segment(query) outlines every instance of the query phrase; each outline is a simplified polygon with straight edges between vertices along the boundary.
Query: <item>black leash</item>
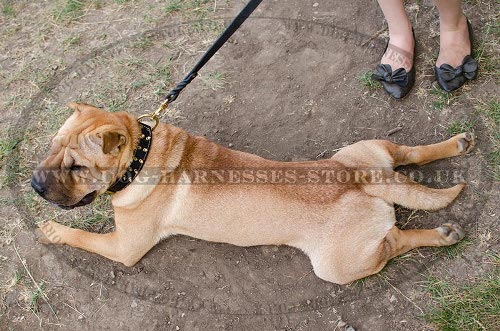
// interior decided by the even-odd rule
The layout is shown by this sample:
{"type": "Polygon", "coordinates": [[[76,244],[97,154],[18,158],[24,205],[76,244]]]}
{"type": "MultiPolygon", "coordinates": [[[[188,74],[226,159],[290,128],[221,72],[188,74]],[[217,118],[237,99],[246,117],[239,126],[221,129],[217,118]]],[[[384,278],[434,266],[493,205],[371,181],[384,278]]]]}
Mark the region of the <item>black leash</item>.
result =
{"type": "Polygon", "coordinates": [[[127,168],[126,172],[119,178],[108,188],[107,192],[112,194],[125,188],[134,180],[142,168],[146,160],[152,141],[152,132],[159,123],[159,118],[170,102],[173,102],[184,88],[198,75],[198,71],[203,67],[234,33],[251,14],[263,0],[250,0],[246,5],[207,51],[194,67],[177,86],[168,93],[160,107],[155,112],[139,116],[138,120],[141,126],[141,134],[138,146],[135,148],[132,162],[127,168]],[[153,121],[153,125],[151,125],[141,122],[145,120],[153,121]]]}
{"type": "Polygon", "coordinates": [[[159,122],[159,118],[166,109],[170,103],[176,100],[181,91],[198,75],[198,71],[202,68],[225,43],[251,14],[263,0],[250,0],[246,5],[207,51],[194,67],[177,86],[168,93],[159,108],[154,112],[139,116],[138,119],[141,123],[146,124],[141,121],[153,121],[152,125],[147,124],[153,129],[155,129],[159,122]]]}
{"type": "Polygon", "coordinates": [[[194,67],[177,86],[173,89],[165,96],[165,100],[169,102],[169,103],[175,100],[183,89],[198,75],[198,72],[213,56],[226,42],[257,7],[263,0],[250,0],[246,5],[213,44],[194,67]]]}

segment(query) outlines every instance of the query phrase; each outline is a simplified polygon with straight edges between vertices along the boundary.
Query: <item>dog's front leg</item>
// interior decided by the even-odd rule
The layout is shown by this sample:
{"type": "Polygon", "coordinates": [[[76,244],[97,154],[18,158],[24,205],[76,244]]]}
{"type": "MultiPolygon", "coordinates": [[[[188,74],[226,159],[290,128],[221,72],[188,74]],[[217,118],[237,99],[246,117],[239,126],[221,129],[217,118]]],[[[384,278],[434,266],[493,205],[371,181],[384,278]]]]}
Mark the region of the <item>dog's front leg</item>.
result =
{"type": "Polygon", "coordinates": [[[145,241],[138,242],[134,240],[137,236],[132,237],[118,231],[104,234],[93,233],[68,227],[52,221],[39,223],[37,233],[40,242],[47,244],[64,244],[98,254],[112,260],[122,263],[127,266],[131,266],[138,262],[140,259],[155,243],[148,243],[145,241]]]}

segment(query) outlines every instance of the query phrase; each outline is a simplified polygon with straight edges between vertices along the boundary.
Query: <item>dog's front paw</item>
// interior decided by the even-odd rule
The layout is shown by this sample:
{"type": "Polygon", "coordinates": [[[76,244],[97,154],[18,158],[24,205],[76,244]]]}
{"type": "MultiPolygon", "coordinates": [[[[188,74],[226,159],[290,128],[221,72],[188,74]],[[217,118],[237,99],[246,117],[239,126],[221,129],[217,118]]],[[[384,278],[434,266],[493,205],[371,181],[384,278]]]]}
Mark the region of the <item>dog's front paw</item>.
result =
{"type": "Polygon", "coordinates": [[[459,154],[465,154],[469,152],[475,145],[475,137],[473,133],[472,133],[466,132],[468,133],[462,133],[455,136],[457,139],[457,146],[459,154]]]}
{"type": "Polygon", "coordinates": [[[39,242],[45,244],[63,244],[61,235],[57,229],[60,225],[52,221],[47,221],[37,224],[38,228],[35,232],[39,242]]]}
{"type": "Polygon", "coordinates": [[[442,245],[452,245],[463,239],[465,237],[465,233],[463,229],[458,224],[452,223],[445,223],[440,226],[440,227],[436,229],[439,233],[441,236],[441,241],[442,245]]]}

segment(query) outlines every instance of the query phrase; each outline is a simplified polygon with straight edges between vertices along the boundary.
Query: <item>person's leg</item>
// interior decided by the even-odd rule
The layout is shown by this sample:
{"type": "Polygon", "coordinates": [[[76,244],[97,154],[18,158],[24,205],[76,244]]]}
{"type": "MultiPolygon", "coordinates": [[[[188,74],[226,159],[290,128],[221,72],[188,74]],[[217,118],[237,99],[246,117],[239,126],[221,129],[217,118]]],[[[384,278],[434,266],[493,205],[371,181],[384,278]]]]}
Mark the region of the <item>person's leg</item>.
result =
{"type": "Polygon", "coordinates": [[[462,11],[461,4],[461,0],[434,0],[436,6],[439,12],[440,18],[440,52],[436,64],[438,68],[445,63],[455,67],[461,65],[465,56],[470,54],[470,47],[471,47],[468,30],[467,20],[462,11]]]}
{"type": "Polygon", "coordinates": [[[381,60],[381,64],[387,64],[391,65],[392,70],[403,67],[408,71],[413,67],[413,58],[414,42],[411,24],[406,14],[402,0],[378,0],[379,5],[386,19],[388,24],[390,41],[387,49],[381,60]]]}

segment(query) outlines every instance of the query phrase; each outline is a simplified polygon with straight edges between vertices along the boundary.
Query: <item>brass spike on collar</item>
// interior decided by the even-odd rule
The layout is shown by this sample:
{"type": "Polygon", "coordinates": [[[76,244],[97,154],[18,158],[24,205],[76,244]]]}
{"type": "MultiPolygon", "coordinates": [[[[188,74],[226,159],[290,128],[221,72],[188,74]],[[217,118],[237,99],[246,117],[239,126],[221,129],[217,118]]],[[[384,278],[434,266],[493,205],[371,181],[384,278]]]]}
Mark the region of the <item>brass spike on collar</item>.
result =
{"type": "Polygon", "coordinates": [[[135,147],[132,161],[127,168],[125,173],[119,178],[108,188],[107,193],[113,194],[123,189],[129,185],[137,176],[143,167],[149,152],[151,146],[152,140],[152,131],[151,127],[143,123],[139,122],[141,129],[141,135],[137,146],[135,147]]]}

